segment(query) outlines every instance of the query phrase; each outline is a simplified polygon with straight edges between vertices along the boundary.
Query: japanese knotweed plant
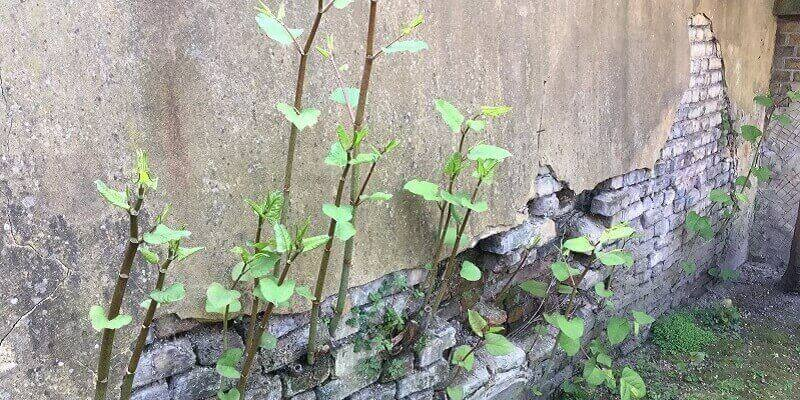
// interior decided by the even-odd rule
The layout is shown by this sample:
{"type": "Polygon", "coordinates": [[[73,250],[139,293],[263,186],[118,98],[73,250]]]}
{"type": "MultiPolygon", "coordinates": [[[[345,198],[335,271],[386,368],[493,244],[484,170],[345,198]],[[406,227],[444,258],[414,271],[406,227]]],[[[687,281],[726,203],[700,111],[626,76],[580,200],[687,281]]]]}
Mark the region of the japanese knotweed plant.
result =
{"type": "MultiPolygon", "coordinates": [[[[404,340],[409,345],[415,342],[419,333],[425,330],[430,324],[449,289],[455,270],[457,251],[470,240],[465,233],[472,212],[480,213],[488,210],[487,201],[478,200],[480,189],[491,182],[500,163],[512,155],[506,150],[480,141],[468,149],[467,141],[471,133],[479,135],[487,128],[487,120],[505,115],[512,108],[504,106],[484,106],[479,113],[467,119],[453,104],[443,100],[436,100],[435,106],[445,123],[453,133],[458,135],[458,147],[445,160],[443,170],[445,188],[441,188],[437,183],[415,179],[404,184],[404,189],[427,201],[435,203],[439,212],[435,250],[430,263],[425,266],[429,271],[422,288],[425,298],[424,314],[421,320],[414,324],[409,324],[404,340]],[[471,170],[474,180],[470,192],[457,191],[459,178],[471,170]],[[446,248],[451,249],[438,286],[439,263],[446,248]]],[[[462,266],[462,273],[473,279],[480,271],[470,263],[462,266]]]]}
{"type": "MultiPolygon", "coordinates": [[[[723,231],[733,218],[749,201],[746,191],[753,186],[753,180],[762,183],[769,182],[773,171],[761,162],[761,149],[765,135],[760,128],[754,125],[743,125],[738,133],[732,126],[727,116],[723,121],[723,129],[735,137],[740,137],[751,145],[754,150],[752,159],[746,173],[736,178],[733,186],[727,190],[720,188],[711,190],[708,197],[711,202],[720,206],[722,211],[722,223],[719,231],[723,231]]],[[[765,108],[764,126],[769,126],[773,120],[785,126],[791,125],[792,121],[788,114],[775,114],[777,108],[787,106],[790,102],[800,100],[800,92],[788,91],[785,97],[776,100],[770,94],[754,96],[754,103],[765,108]]],[[[710,217],[702,215],[695,211],[690,211],[686,216],[685,223],[687,231],[694,235],[690,240],[712,240],[716,234],[710,217]]],[[[726,281],[737,278],[737,272],[729,269],[711,268],[708,273],[716,278],[726,281]]],[[[694,274],[697,269],[697,262],[693,260],[685,260],[680,263],[686,274],[694,274]]]]}
{"type": "Polygon", "coordinates": [[[121,399],[130,398],[130,391],[137,364],[146,340],[146,336],[158,305],[178,301],[184,297],[185,292],[182,284],[177,283],[165,288],[166,275],[171,263],[182,260],[201,249],[200,247],[186,248],[180,246],[181,241],[190,236],[190,232],[185,230],[173,230],[163,223],[169,211],[169,207],[156,217],[154,227],[140,234],[140,214],[146,197],[150,191],[157,189],[157,179],[150,174],[147,155],[139,150],[136,159],[134,187],[118,190],[110,188],[100,180],[95,181],[98,192],[109,203],[127,213],[129,222],[127,243],[108,310],[98,305],[91,307],[89,314],[92,327],[102,334],[94,397],[96,400],[105,399],[108,387],[110,362],[116,330],[131,323],[133,319],[131,315],[119,314],[136,254],[140,253],[147,262],[158,267],[158,278],[153,290],[141,305],[147,309],[121,388],[121,399]],[[164,247],[165,257],[162,263],[157,247],[164,247]]]}
{"type": "Polygon", "coordinates": [[[541,314],[545,321],[557,329],[556,342],[551,353],[551,370],[554,356],[559,349],[571,357],[581,354],[583,365],[583,381],[590,387],[605,386],[610,390],[618,392],[622,400],[639,399],[647,395],[644,382],[637,372],[627,367],[617,371],[613,367],[613,361],[607,349],[623,342],[632,333],[638,335],[642,326],[651,324],[655,319],[642,311],[632,311],[631,317],[614,316],[605,321],[605,336],[603,340],[595,339],[589,343],[588,352],[582,348],[582,341],[585,331],[585,320],[575,315],[578,296],[583,295],[580,284],[594,265],[600,265],[606,278],[595,284],[586,294],[597,297],[599,304],[612,309],[614,304],[610,299],[614,294],[613,285],[615,274],[632,266],[634,262],[632,254],[623,248],[628,241],[635,236],[635,230],[623,222],[604,230],[596,241],[584,236],[571,238],[562,242],[559,259],[550,265],[552,279],[550,283],[536,280],[527,280],[518,284],[520,289],[535,297],[542,298],[542,305],[551,294],[551,289],[555,286],[557,296],[556,307],[541,314]]]}

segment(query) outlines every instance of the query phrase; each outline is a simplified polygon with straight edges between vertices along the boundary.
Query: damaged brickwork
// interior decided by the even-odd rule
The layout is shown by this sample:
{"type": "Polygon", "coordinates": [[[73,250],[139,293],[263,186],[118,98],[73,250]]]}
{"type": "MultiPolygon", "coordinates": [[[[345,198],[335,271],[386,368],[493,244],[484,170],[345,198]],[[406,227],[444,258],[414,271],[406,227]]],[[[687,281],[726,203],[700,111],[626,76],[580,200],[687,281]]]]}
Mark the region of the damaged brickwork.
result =
{"type": "MultiPolygon", "coordinates": [[[[774,122],[768,127],[762,148],[761,160],[763,164],[771,169],[773,173],[769,182],[759,184],[750,245],[750,258],[756,261],[785,266],[788,261],[788,255],[796,218],[797,205],[800,200],[800,123],[800,106],[796,101],[785,107],[781,107],[775,111],[775,115],[786,114],[795,122],[787,126],[774,122]]],[[[771,89],[777,99],[784,96],[787,90],[800,88],[800,18],[795,17],[791,19],[779,19],[771,82],[771,89]]]]}
{"type": "MultiPolygon", "coordinates": [[[[586,320],[585,342],[599,336],[601,329],[594,327],[595,322],[636,309],[658,316],[704,290],[713,282],[707,272],[724,246],[724,233],[708,243],[692,240],[683,223],[689,210],[712,216],[712,224],[719,229],[718,210],[707,198],[713,188],[730,188],[735,173],[722,121],[727,109],[720,54],[708,19],[698,14],[688,23],[691,46],[691,80],[676,113],[670,136],[654,169],[640,169],[606,180],[590,191],[575,193],[547,167],[541,167],[536,178],[536,197],[527,204],[528,219],[519,226],[487,238],[458,256],[475,262],[484,271],[481,282],[459,284],[426,337],[410,354],[388,361],[380,354],[358,348],[359,327],[344,324],[326,339],[329,350],[312,368],[302,362],[308,335],[308,314],[276,315],[269,329],[279,340],[275,350],[262,349],[247,399],[357,400],[401,399],[412,400],[440,398],[446,384],[462,384],[467,400],[530,398],[535,387],[547,398],[563,380],[573,375],[575,362],[559,352],[551,359],[554,338],[552,329],[548,334],[535,333],[534,327],[543,323],[536,312],[540,300],[523,297],[498,304],[494,299],[507,283],[548,276],[550,263],[556,255],[561,238],[582,235],[594,237],[611,224],[627,220],[641,235],[625,245],[635,256],[635,265],[614,282],[616,310],[603,309],[593,297],[580,298],[577,314],[586,320]],[[455,374],[448,362],[449,350],[460,344],[474,344],[475,339],[462,319],[467,308],[476,309],[492,323],[504,325],[515,348],[508,356],[493,357],[478,349],[474,369],[468,374],[455,374]],[[699,269],[691,275],[679,265],[684,260],[696,260],[699,269]],[[372,365],[372,371],[365,371],[364,364],[372,365]]],[[[156,321],[134,382],[136,400],[167,399],[184,400],[213,398],[218,387],[231,387],[233,381],[220,381],[213,364],[222,351],[222,325],[205,323],[168,316],[156,321]]],[[[354,309],[383,311],[389,307],[400,314],[414,314],[421,305],[414,289],[424,280],[425,269],[399,271],[348,292],[354,309]]],[[[241,346],[247,319],[234,323],[227,341],[232,346],[241,346]]],[[[601,269],[591,271],[580,285],[584,290],[605,278],[601,269]]],[[[626,353],[635,348],[641,338],[627,340],[619,351],[626,353]]],[[[323,304],[323,315],[331,316],[332,297],[323,304]]]]}

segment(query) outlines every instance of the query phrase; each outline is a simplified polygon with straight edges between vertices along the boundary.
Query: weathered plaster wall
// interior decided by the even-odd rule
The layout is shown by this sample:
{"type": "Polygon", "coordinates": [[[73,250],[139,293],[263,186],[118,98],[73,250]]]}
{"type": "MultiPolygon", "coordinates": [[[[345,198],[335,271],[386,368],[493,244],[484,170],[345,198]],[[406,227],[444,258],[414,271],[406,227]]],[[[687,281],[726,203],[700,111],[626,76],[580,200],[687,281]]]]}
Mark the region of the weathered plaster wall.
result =
{"type": "MultiPolygon", "coordinates": [[[[185,317],[200,316],[201,296],[210,280],[223,280],[231,259],[226,250],[251,236],[250,215],[242,200],[279,186],[287,126],[272,104],[289,99],[295,60],[290,51],[278,48],[256,32],[250,1],[210,2],[173,1],[121,2],[111,0],[38,2],[9,0],[0,4],[0,116],[4,122],[0,140],[0,212],[4,217],[0,256],[0,371],[10,370],[16,381],[61,388],[68,398],[90,378],[96,336],[86,321],[86,309],[106,299],[123,244],[123,217],[109,209],[94,193],[91,181],[99,177],[119,186],[124,180],[133,148],[148,149],[163,187],[153,211],[168,201],[176,206],[175,220],[186,223],[193,232],[193,243],[207,246],[208,251],[176,272],[175,278],[186,283],[190,297],[176,311],[185,317]]],[[[421,11],[430,21],[419,33],[432,47],[423,57],[401,56],[383,60],[376,71],[369,120],[377,138],[397,137],[403,145],[375,184],[398,194],[393,202],[366,212],[361,224],[380,227],[361,237],[352,284],[366,283],[394,270],[419,265],[430,252],[430,211],[399,190],[405,180],[415,177],[434,178],[438,164],[428,155],[445,153],[453,141],[431,107],[434,98],[445,97],[467,110],[486,103],[503,102],[516,108],[510,119],[489,128],[490,140],[509,148],[515,155],[488,194],[493,213],[475,221],[469,233],[475,235],[513,225],[533,192],[539,163],[552,165],[557,175],[578,191],[634,169],[652,167],[666,139],[681,94],[689,82],[689,51],[684,22],[694,12],[710,12],[727,65],[737,66],[727,82],[735,102],[749,106],[751,93],[762,90],[771,54],[771,41],[762,41],[775,28],[768,2],[683,1],[679,2],[555,2],[443,1],[427,4],[406,0],[382,4],[381,37],[390,37],[399,24],[421,11]],[[540,119],[544,133],[536,137],[540,119]]],[[[298,213],[315,215],[332,190],[334,170],[321,167],[336,109],[325,99],[332,88],[330,72],[313,60],[307,105],[321,108],[327,120],[302,136],[294,202],[298,213]]],[[[334,12],[322,27],[342,40],[362,31],[365,2],[358,2],[346,12],[334,12]]],[[[131,280],[128,310],[135,310],[154,275],[142,269],[131,280]]],[[[302,27],[310,21],[310,0],[289,7],[289,20],[302,27]]],[[[341,43],[352,67],[347,79],[356,81],[359,46],[341,43]]],[[[298,267],[298,276],[307,283],[317,263],[312,258],[298,267]]]]}

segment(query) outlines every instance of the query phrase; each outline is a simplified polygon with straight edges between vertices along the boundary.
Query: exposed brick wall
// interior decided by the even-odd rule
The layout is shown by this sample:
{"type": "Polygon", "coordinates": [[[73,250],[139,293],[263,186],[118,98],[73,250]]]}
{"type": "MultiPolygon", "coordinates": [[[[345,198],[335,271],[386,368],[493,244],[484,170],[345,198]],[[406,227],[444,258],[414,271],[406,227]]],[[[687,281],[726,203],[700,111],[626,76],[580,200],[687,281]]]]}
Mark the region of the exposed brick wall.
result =
{"type": "MultiPolygon", "coordinates": [[[[762,163],[774,170],[771,181],[759,185],[750,245],[750,255],[752,259],[780,266],[786,265],[797,211],[797,205],[800,200],[800,105],[796,102],[777,110],[775,114],[788,114],[794,122],[789,126],[784,126],[776,122],[771,123],[767,130],[767,135],[763,144],[762,163]]],[[[800,90],[800,19],[779,19],[775,53],[773,64],[771,87],[774,94],[783,95],[789,89],[800,90]]]]}
{"type": "MultiPolygon", "coordinates": [[[[536,180],[536,195],[528,205],[528,220],[517,227],[485,239],[459,256],[475,261],[484,273],[481,282],[454,286],[452,300],[442,308],[440,319],[426,336],[426,344],[400,363],[405,366],[400,376],[367,376],[357,369],[362,361],[376,358],[375,353],[354,351],[355,328],[343,326],[329,338],[331,351],[312,368],[302,364],[308,329],[308,315],[277,316],[270,329],[279,339],[275,350],[262,350],[249,399],[371,399],[415,400],[440,398],[443,386],[450,380],[463,386],[468,399],[517,399],[530,397],[530,388],[537,387],[547,395],[574,372],[578,360],[565,357],[560,351],[551,359],[554,335],[535,333],[533,316],[539,301],[520,293],[520,299],[498,305],[492,300],[513,275],[516,281],[550,276],[549,267],[557,252],[561,236],[585,235],[596,238],[605,227],[626,220],[642,234],[627,244],[636,259],[634,266],[615,278],[614,312],[602,306],[590,288],[606,277],[607,270],[595,265],[580,284],[585,293],[577,301],[577,314],[586,321],[586,342],[603,334],[604,320],[614,314],[627,315],[634,307],[657,316],[707,288],[711,282],[707,270],[716,265],[716,255],[724,243],[724,233],[710,241],[691,240],[684,226],[685,215],[692,210],[704,215],[720,216],[707,197],[712,188],[729,188],[735,175],[721,124],[727,105],[723,84],[722,61],[708,19],[695,15],[688,27],[691,46],[690,86],[684,94],[669,137],[653,170],[636,170],[600,183],[594,190],[575,194],[546,167],[541,167],[536,180]],[[477,350],[475,366],[471,374],[452,377],[446,357],[449,349],[464,343],[475,344],[476,339],[463,324],[465,307],[474,308],[491,321],[505,324],[515,348],[507,357],[491,357],[483,350],[477,350]],[[683,260],[697,261],[698,272],[686,274],[680,265],[683,260]],[[541,239],[525,258],[526,248],[536,236],[541,239]],[[521,272],[515,275],[516,266],[525,259],[521,272]]],[[[214,395],[219,383],[213,369],[213,361],[220,353],[221,334],[218,325],[211,326],[166,318],[158,321],[136,379],[136,399],[205,399],[214,395]]],[[[384,297],[377,299],[368,295],[400,278],[412,287],[423,281],[424,270],[400,271],[350,291],[351,303],[362,308],[390,306],[396,310],[414,313],[421,306],[410,289],[397,288],[381,291],[384,297]]],[[[240,343],[245,321],[237,321],[229,343],[240,343]]],[[[624,353],[636,347],[638,341],[630,338],[619,350],[624,353]]],[[[323,313],[330,313],[331,298],[323,304],[323,313]]],[[[716,229],[721,225],[718,217],[711,218],[716,229]]]]}

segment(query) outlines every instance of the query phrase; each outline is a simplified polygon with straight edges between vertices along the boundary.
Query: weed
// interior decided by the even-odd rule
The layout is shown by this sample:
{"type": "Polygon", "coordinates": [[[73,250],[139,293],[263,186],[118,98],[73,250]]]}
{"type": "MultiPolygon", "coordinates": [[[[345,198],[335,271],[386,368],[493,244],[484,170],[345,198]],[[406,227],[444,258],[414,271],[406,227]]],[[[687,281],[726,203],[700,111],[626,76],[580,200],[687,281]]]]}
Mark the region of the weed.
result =
{"type": "Polygon", "coordinates": [[[709,345],[716,341],[716,335],[712,332],[697,325],[690,314],[683,312],[678,312],[659,318],[653,326],[653,339],[655,344],[665,353],[677,355],[688,355],[692,352],[698,352],[702,351],[709,345]]]}

